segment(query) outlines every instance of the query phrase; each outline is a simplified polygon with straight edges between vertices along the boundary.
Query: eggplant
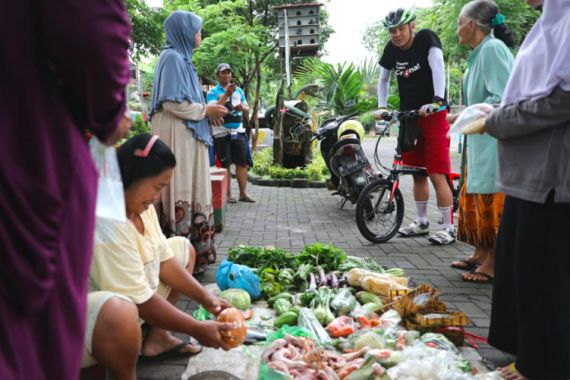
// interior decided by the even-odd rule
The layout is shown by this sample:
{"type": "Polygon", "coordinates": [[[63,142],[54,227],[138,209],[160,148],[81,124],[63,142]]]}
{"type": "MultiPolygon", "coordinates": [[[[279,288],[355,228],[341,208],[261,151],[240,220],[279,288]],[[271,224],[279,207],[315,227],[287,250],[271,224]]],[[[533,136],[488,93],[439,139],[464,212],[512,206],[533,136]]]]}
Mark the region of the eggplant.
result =
{"type": "Polygon", "coordinates": [[[316,290],[317,288],[316,279],[314,274],[312,273],[310,273],[309,276],[309,285],[308,289],[311,290],[316,290]]]}
{"type": "Polygon", "coordinates": [[[347,287],[348,283],[348,281],[347,272],[344,272],[339,280],[339,286],[342,287],[347,287]]]}
{"type": "Polygon", "coordinates": [[[335,271],[333,271],[329,273],[330,279],[330,286],[335,289],[338,289],[339,287],[339,282],[335,271]]]}
{"type": "Polygon", "coordinates": [[[317,269],[320,277],[319,284],[319,288],[327,286],[328,283],[326,275],[322,267],[318,266],[317,269]]]}

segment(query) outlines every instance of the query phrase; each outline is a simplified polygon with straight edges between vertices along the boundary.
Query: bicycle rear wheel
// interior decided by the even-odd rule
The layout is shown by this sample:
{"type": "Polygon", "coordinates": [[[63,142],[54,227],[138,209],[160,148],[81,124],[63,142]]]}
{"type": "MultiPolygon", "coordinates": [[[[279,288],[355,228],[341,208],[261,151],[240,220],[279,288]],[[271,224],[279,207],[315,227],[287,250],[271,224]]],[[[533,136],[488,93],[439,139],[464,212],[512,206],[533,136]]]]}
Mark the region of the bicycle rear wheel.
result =
{"type": "Polygon", "coordinates": [[[358,228],[361,234],[368,240],[374,243],[382,243],[387,241],[393,237],[399,229],[402,223],[404,214],[404,201],[400,189],[395,189],[393,201],[389,200],[392,187],[392,182],[385,179],[379,179],[369,184],[361,193],[356,206],[356,219],[358,228]]]}

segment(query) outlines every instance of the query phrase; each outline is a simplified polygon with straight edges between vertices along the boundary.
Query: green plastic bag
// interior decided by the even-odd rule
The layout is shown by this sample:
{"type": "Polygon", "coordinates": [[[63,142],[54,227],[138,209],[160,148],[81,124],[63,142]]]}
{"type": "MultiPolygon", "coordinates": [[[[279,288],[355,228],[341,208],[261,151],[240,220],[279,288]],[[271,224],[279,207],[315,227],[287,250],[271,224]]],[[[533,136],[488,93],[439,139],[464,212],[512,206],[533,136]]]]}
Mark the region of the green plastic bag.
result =
{"type": "Polygon", "coordinates": [[[305,337],[315,339],[314,335],[306,329],[298,326],[293,326],[285,325],[273,333],[272,332],[267,335],[266,342],[267,345],[271,344],[275,340],[283,338],[285,334],[298,337],[305,337]]]}
{"type": "Polygon", "coordinates": [[[193,312],[193,315],[195,319],[199,321],[212,320],[214,319],[214,316],[201,306],[193,312]]]}
{"type": "MultiPolygon", "coordinates": [[[[278,330],[267,335],[266,342],[267,346],[276,340],[283,338],[285,334],[286,334],[298,337],[304,337],[308,338],[315,339],[312,333],[311,333],[306,329],[302,327],[285,325],[278,330]]],[[[283,374],[268,367],[266,363],[262,361],[260,364],[260,367],[258,376],[258,380],[293,380],[293,378],[285,374],[283,374]]]]}
{"type": "Polygon", "coordinates": [[[270,368],[269,368],[265,362],[261,362],[258,376],[258,380],[294,380],[291,376],[281,373],[270,368]]]}

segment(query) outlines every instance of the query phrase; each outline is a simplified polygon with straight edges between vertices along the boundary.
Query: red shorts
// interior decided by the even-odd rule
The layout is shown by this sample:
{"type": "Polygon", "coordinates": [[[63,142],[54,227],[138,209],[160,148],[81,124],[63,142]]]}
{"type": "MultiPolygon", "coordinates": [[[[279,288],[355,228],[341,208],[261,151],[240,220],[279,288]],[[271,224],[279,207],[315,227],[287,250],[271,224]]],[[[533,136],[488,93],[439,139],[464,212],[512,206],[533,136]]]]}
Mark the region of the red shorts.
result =
{"type": "Polygon", "coordinates": [[[446,119],[448,111],[441,111],[426,117],[419,117],[418,123],[421,133],[414,150],[402,154],[404,164],[414,166],[425,167],[429,174],[448,174],[451,172],[450,153],[450,139],[448,135],[450,127],[446,119]]]}

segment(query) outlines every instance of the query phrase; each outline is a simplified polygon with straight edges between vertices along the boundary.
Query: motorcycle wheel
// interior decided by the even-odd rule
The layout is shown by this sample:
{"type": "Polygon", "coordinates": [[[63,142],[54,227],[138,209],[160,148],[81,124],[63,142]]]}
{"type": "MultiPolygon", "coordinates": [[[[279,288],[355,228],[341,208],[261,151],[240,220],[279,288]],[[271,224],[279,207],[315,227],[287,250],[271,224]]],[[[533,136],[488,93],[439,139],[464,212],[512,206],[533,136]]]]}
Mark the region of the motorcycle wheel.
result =
{"type": "Polygon", "coordinates": [[[356,178],[360,175],[354,175],[350,177],[349,182],[350,192],[351,190],[350,199],[352,204],[356,204],[358,200],[360,195],[364,189],[365,189],[369,182],[367,176],[364,174],[360,174],[361,178],[364,178],[364,183],[360,184],[357,184],[356,178]]]}
{"type": "Polygon", "coordinates": [[[361,193],[356,206],[356,219],[358,228],[361,234],[369,241],[373,243],[382,243],[391,239],[399,229],[402,223],[404,214],[404,201],[401,193],[399,189],[394,192],[394,198],[391,202],[389,199],[392,187],[392,182],[384,179],[379,179],[369,184],[361,193]]]}

